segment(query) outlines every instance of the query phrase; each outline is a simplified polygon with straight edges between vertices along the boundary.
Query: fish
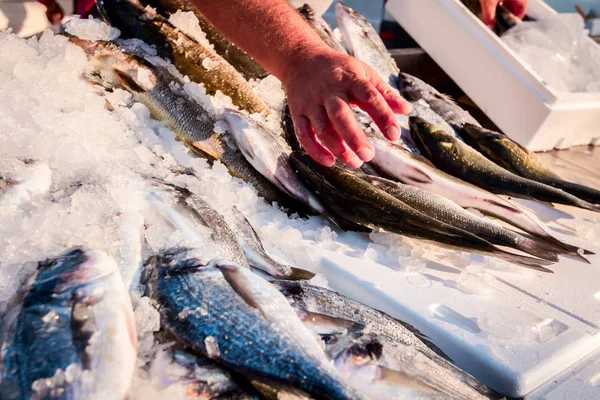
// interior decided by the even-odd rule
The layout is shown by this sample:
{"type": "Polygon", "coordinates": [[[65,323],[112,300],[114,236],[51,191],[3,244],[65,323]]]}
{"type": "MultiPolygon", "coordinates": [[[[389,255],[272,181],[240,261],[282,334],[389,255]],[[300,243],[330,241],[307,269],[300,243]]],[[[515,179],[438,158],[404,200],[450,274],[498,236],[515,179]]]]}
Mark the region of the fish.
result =
{"type": "Polygon", "coordinates": [[[486,219],[476,216],[445,197],[427,191],[419,188],[388,180],[384,178],[367,176],[363,178],[372,185],[381,189],[416,209],[436,219],[469,232],[496,245],[507,246],[549,261],[558,261],[557,253],[547,249],[544,244],[505,228],[486,219]]]}
{"type": "Polygon", "coordinates": [[[163,326],[194,352],[205,356],[229,369],[258,381],[274,382],[299,389],[315,397],[337,400],[364,399],[359,393],[341,378],[329,363],[315,336],[303,325],[283,295],[267,281],[247,269],[225,260],[214,260],[206,265],[194,256],[198,252],[185,249],[173,249],[151,257],[147,262],[143,277],[147,295],[157,301],[163,326]]]}
{"type": "Polygon", "coordinates": [[[289,107],[287,101],[282,112],[282,122],[283,136],[285,140],[289,147],[293,150],[302,150],[301,146],[296,135],[294,125],[289,107]]]}
{"type": "Polygon", "coordinates": [[[435,167],[429,160],[422,156],[411,152],[399,145],[390,142],[374,135],[369,135],[369,139],[375,150],[374,158],[370,163],[385,177],[426,190],[451,200],[463,208],[471,208],[503,221],[543,240],[547,244],[549,249],[570,254],[578,254],[579,248],[560,241],[548,233],[537,223],[509,201],[467,182],[450,175],[435,167]]]}
{"type": "Polygon", "coordinates": [[[216,247],[217,257],[229,260],[248,269],[249,265],[235,232],[229,226],[223,216],[199,196],[184,188],[178,187],[159,180],[155,179],[150,181],[147,198],[151,206],[167,220],[174,227],[188,237],[198,236],[198,226],[210,231],[211,239],[216,247]]]}
{"type": "Polygon", "coordinates": [[[253,79],[261,79],[266,77],[268,73],[258,62],[230,41],[204,17],[195,5],[190,0],[142,0],[143,5],[154,7],[161,15],[168,17],[180,10],[186,12],[192,12],[198,18],[200,27],[206,35],[207,39],[214,47],[215,52],[221,56],[248,80],[253,79]]]}
{"type": "Polygon", "coordinates": [[[303,203],[319,214],[325,214],[326,210],[318,199],[304,184],[292,169],[289,159],[292,150],[277,134],[273,132],[263,124],[235,110],[227,109],[224,113],[224,120],[228,123],[230,133],[238,148],[250,164],[266,178],[284,192],[303,203]]]}
{"type": "MultiPolygon", "coordinates": [[[[400,78],[408,76],[402,73],[377,32],[367,19],[341,2],[337,2],[335,8],[336,18],[342,37],[343,43],[349,53],[371,67],[395,90],[401,95],[405,95],[401,89],[400,78]]],[[[417,116],[444,127],[449,133],[455,133],[454,129],[445,120],[424,98],[412,96],[405,96],[406,100],[410,101],[413,106],[411,116],[417,116]]],[[[410,138],[407,142],[410,146],[410,138]]]]}
{"type": "Polygon", "coordinates": [[[522,177],[536,181],[562,190],[590,203],[600,204],[600,190],[564,180],[543,163],[541,159],[535,154],[503,134],[473,125],[465,124],[460,133],[466,143],[478,151],[490,160],[502,167],[522,177]]]}
{"type": "Polygon", "coordinates": [[[335,36],[331,28],[325,20],[314,12],[314,9],[309,4],[305,4],[297,9],[299,13],[307,22],[319,35],[324,42],[332,48],[343,53],[347,54],[347,50],[339,41],[335,36]]]}
{"type": "Polygon", "coordinates": [[[68,399],[126,399],[136,363],[137,338],[131,302],[114,260],[103,252],[81,247],[68,250],[56,257],[39,262],[36,270],[3,318],[0,334],[0,392],[3,399],[55,398],[68,399]]]}
{"type": "Polygon", "coordinates": [[[569,205],[593,211],[600,212],[600,206],[589,203],[561,190],[514,174],[491,161],[471,147],[434,126],[426,121],[412,116],[410,121],[413,138],[422,153],[439,168],[457,177],[468,181],[492,192],[523,198],[569,205]]]}
{"type": "Polygon", "coordinates": [[[246,379],[225,369],[207,358],[194,354],[175,345],[174,347],[158,352],[154,359],[149,373],[160,382],[161,387],[166,388],[176,384],[185,386],[186,399],[220,399],[243,400],[258,400],[262,398],[246,379]]]}
{"type": "Polygon", "coordinates": [[[268,106],[252,90],[247,81],[228,63],[212,49],[205,47],[176,28],[167,20],[148,7],[144,8],[137,0],[98,0],[97,5],[102,18],[108,23],[121,31],[122,37],[137,38],[145,42],[156,46],[159,56],[172,61],[181,74],[186,75],[194,82],[203,84],[208,94],[214,94],[219,90],[232,99],[233,104],[250,113],[257,113],[268,112],[268,106]]]}
{"type": "Polygon", "coordinates": [[[335,366],[346,379],[351,380],[373,398],[382,399],[404,399],[408,398],[429,399],[455,399],[468,400],[496,398],[500,397],[488,389],[486,394],[480,393],[477,389],[457,379],[455,375],[413,348],[401,343],[397,343],[382,335],[371,333],[343,333],[321,336],[325,344],[325,351],[333,361],[335,366]]]}
{"type": "Polygon", "coordinates": [[[147,106],[155,119],[165,121],[168,127],[176,134],[177,138],[187,145],[194,153],[212,162],[218,160],[226,166],[231,175],[248,183],[269,203],[276,202],[282,206],[295,207],[295,203],[273,185],[250,165],[239,151],[229,144],[227,135],[214,132],[215,120],[205,109],[184,90],[182,82],[165,68],[151,64],[143,58],[126,51],[111,42],[82,40],[71,36],[69,40],[83,49],[86,53],[92,65],[87,74],[100,81],[106,88],[119,87],[130,92],[135,100],[147,106]]]}
{"type": "Polygon", "coordinates": [[[312,272],[283,263],[277,261],[270,256],[265,249],[257,233],[247,219],[234,205],[232,211],[231,223],[229,225],[243,248],[244,253],[249,265],[262,271],[277,279],[306,280],[311,279],[316,275],[312,272]]]}
{"type": "Polygon", "coordinates": [[[300,174],[308,184],[336,213],[349,220],[371,228],[382,228],[390,232],[431,242],[454,249],[473,251],[499,258],[542,272],[552,272],[541,265],[549,265],[549,261],[518,255],[505,251],[470,233],[442,222],[426,215],[380,189],[370,184],[357,173],[349,171],[337,166],[326,168],[312,160],[305,152],[294,152],[291,157],[300,174]]]}
{"type": "Polygon", "coordinates": [[[398,74],[398,89],[401,95],[407,100],[413,103],[422,102],[428,106],[438,117],[434,120],[427,116],[419,115],[413,112],[413,115],[423,118],[452,134],[456,136],[457,131],[466,123],[472,124],[480,126],[479,122],[467,111],[460,107],[450,96],[443,94],[433,87],[416,77],[405,73],[398,74]],[[448,130],[448,126],[451,126],[451,130],[448,130]]]}
{"type": "Polygon", "coordinates": [[[342,2],[338,1],[335,5],[335,12],[337,24],[342,36],[342,42],[349,54],[364,62],[375,70],[393,88],[398,86],[397,81],[399,72],[399,68],[384,44],[379,35],[367,19],[342,2]]]}
{"type": "Polygon", "coordinates": [[[304,322],[313,332],[322,336],[363,333],[368,333],[387,338],[391,342],[401,344],[417,351],[455,375],[459,379],[486,396],[495,393],[480,383],[474,378],[452,364],[447,355],[420,332],[412,326],[389,315],[346,297],[334,291],[324,288],[315,286],[307,282],[274,281],[273,283],[285,296],[304,322]]]}

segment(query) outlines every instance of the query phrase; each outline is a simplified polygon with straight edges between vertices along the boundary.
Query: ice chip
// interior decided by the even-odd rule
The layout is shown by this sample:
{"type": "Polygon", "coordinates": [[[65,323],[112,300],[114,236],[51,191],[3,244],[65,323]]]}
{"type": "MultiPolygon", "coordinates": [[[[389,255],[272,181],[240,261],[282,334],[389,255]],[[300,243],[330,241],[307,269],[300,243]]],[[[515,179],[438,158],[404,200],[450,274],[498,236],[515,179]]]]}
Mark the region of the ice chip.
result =
{"type": "Polygon", "coordinates": [[[81,39],[94,41],[95,40],[111,41],[119,37],[120,33],[118,29],[108,25],[104,22],[97,19],[82,19],[77,15],[73,15],[64,25],[65,31],[70,34],[78,37],[81,39]]]}

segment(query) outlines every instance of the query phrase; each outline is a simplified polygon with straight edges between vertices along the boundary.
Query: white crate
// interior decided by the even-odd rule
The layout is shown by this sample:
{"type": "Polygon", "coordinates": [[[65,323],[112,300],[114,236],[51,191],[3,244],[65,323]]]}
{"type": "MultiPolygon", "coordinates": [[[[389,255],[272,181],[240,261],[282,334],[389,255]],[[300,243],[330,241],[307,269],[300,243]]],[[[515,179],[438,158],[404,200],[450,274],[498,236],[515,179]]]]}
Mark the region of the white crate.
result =
{"type": "MultiPolygon", "coordinates": [[[[538,76],[520,62],[515,53],[511,50],[458,0],[389,0],[386,6],[387,10],[400,24],[502,131],[534,152],[594,143],[600,139],[600,93],[570,93],[558,92],[543,84],[538,76]]],[[[539,19],[554,15],[555,11],[540,0],[529,0],[528,14],[539,19]]]]}

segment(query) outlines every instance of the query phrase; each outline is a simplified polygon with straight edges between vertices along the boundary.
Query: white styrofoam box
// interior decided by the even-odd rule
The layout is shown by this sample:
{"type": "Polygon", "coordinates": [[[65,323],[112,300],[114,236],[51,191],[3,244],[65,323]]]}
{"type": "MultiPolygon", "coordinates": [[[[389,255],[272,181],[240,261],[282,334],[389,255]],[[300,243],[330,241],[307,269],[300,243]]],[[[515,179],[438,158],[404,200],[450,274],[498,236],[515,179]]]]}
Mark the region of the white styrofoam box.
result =
{"type": "Polygon", "coordinates": [[[595,399],[599,398],[600,384],[600,350],[589,356],[577,365],[575,369],[567,371],[556,378],[552,382],[527,396],[525,400],[557,400],[580,399],[595,399]]]}
{"type": "Polygon", "coordinates": [[[530,400],[559,399],[600,400],[600,363],[595,360],[586,364],[585,358],[600,348],[600,241],[598,214],[565,206],[551,206],[524,200],[518,200],[523,207],[544,222],[552,234],[573,244],[584,246],[597,254],[589,257],[591,265],[562,257],[559,263],[551,266],[554,274],[539,273],[522,268],[506,269],[497,266],[487,257],[483,268],[457,263],[453,257],[419,266],[404,265],[364,256],[369,241],[358,233],[345,233],[338,236],[338,242],[348,245],[350,252],[342,253],[328,252],[322,258],[323,272],[333,290],[376,308],[413,325],[428,337],[459,366],[489,386],[509,396],[523,397],[541,388],[530,400]],[[551,386],[565,370],[567,376],[580,376],[585,382],[567,381],[562,385],[551,386]],[[586,228],[598,231],[584,239],[586,228]],[[563,391],[570,391],[571,396],[559,397],[563,391]]]}
{"type": "MultiPolygon", "coordinates": [[[[542,83],[539,77],[520,62],[515,53],[511,50],[489,29],[458,0],[389,0],[386,6],[387,10],[400,24],[502,131],[531,150],[540,151],[594,143],[600,138],[600,93],[569,93],[557,92],[542,83]]],[[[529,0],[528,5],[528,14],[535,18],[542,19],[552,15],[556,12],[540,0],[529,0]]]]}

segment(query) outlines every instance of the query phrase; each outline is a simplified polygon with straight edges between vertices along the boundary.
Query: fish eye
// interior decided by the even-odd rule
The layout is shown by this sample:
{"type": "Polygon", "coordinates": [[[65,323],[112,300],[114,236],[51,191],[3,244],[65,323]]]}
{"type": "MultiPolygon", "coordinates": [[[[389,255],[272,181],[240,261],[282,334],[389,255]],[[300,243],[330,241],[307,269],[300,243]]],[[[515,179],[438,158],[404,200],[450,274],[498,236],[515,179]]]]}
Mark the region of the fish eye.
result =
{"type": "Polygon", "coordinates": [[[330,345],[336,343],[338,340],[336,336],[332,335],[322,335],[321,338],[326,345],[330,345]]]}

